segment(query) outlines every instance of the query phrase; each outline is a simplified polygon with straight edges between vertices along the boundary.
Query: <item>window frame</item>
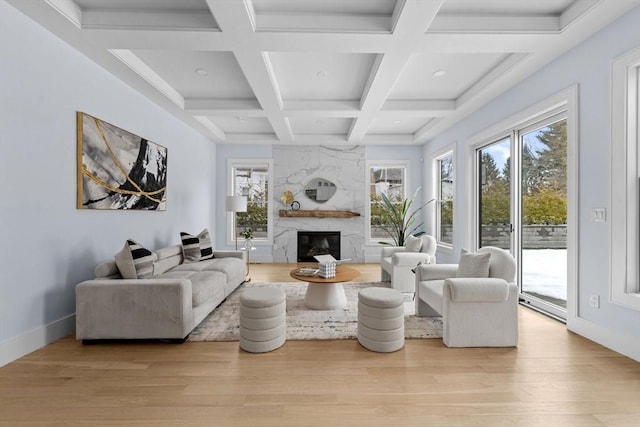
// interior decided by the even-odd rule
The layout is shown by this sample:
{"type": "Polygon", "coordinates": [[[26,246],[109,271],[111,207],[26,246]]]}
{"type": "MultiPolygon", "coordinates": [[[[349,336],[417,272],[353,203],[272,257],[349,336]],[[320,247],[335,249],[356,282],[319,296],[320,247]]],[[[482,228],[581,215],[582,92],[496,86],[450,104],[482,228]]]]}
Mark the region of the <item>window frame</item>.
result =
{"type": "Polygon", "coordinates": [[[611,80],[611,196],[611,219],[610,302],[640,311],[640,266],[628,259],[638,260],[640,253],[640,225],[638,219],[640,212],[640,178],[640,162],[638,148],[640,141],[640,121],[638,117],[640,98],[640,48],[637,48],[612,61],[611,80]],[[637,237],[634,241],[630,236],[637,237]]]}
{"type": "MultiPolygon", "coordinates": [[[[267,176],[268,176],[267,189],[268,196],[266,201],[267,209],[267,238],[253,238],[252,241],[255,246],[273,245],[273,215],[272,208],[273,186],[273,161],[270,159],[228,159],[227,164],[227,195],[234,195],[235,179],[235,172],[237,168],[250,167],[266,167],[268,171],[267,176]]],[[[231,212],[226,212],[226,221],[225,232],[227,245],[231,246],[235,245],[234,234],[235,218],[231,212]]]]}
{"type": "Polygon", "coordinates": [[[370,199],[371,191],[371,168],[375,167],[384,168],[404,168],[404,175],[402,189],[404,197],[408,197],[406,192],[411,188],[409,183],[410,169],[410,160],[386,160],[380,161],[372,160],[366,162],[366,174],[365,185],[367,197],[365,208],[365,214],[367,219],[366,232],[366,242],[371,245],[376,244],[379,242],[385,242],[393,244],[393,240],[389,237],[372,239],[371,226],[371,203],[370,199]]]}
{"type": "Polygon", "coordinates": [[[456,206],[456,166],[455,149],[451,148],[435,156],[432,160],[434,177],[434,186],[433,193],[436,205],[434,217],[434,228],[432,234],[436,238],[438,246],[452,251],[455,243],[455,219],[452,224],[452,242],[443,242],[441,239],[442,234],[441,225],[441,207],[443,202],[440,198],[442,188],[441,164],[442,160],[448,157],[451,157],[453,170],[453,179],[452,184],[453,188],[452,203],[452,215],[455,216],[456,206]]]}

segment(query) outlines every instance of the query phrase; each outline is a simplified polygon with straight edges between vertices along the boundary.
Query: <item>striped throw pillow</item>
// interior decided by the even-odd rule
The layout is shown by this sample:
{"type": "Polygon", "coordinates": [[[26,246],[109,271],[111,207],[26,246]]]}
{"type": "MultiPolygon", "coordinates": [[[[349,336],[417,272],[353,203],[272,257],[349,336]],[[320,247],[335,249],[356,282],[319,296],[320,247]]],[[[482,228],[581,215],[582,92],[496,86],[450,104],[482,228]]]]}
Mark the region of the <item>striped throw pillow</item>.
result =
{"type": "Polygon", "coordinates": [[[128,239],[121,251],[115,255],[115,261],[121,276],[125,279],[138,279],[151,278],[153,275],[153,262],[157,259],[157,255],[153,253],[135,241],[128,239]]]}
{"type": "Polygon", "coordinates": [[[182,244],[183,254],[185,263],[196,262],[203,260],[215,258],[214,257],[211,240],[208,230],[205,228],[201,233],[195,236],[185,232],[180,233],[182,244]]]}

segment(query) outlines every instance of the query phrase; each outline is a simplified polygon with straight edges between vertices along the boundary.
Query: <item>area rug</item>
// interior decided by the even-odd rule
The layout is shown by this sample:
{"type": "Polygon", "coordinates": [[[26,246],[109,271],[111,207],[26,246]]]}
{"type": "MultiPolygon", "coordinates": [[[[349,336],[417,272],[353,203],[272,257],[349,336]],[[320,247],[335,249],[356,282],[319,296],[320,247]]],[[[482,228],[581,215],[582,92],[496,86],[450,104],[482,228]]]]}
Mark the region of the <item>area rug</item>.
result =
{"type": "MultiPolygon", "coordinates": [[[[250,287],[278,287],[284,290],[286,294],[286,332],[287,340],[328,340],[355,339],[357,335],[357,296],[360,289],[373,286],[388,287],[385,283],[377,282],[370,283],[343,283],[348,302],[345,308],[337,310],[313,310],[308,308],[303,304],[307,283],[251,283],[242,285],[237,289],[197,327],[192,332],[189,337],[189,341],[239,341],[239,298],[245,288],[250,287]]],[[[413,294],[405,294],[405,338],[442,338],[442,321],[440,317],[415,317],[413,294]]]]}

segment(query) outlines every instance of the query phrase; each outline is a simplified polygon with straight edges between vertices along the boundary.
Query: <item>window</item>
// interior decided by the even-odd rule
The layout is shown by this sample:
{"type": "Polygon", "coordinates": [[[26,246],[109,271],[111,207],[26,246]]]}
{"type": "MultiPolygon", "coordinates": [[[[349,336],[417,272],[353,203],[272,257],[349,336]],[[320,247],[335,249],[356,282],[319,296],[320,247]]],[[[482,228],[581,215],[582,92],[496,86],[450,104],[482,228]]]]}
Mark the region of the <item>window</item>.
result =
{"type": "Polygon", "coordinates": [[[257,243],[271,241],[271,218],[269,203],[272,186],[272,181],[271,177],[272,171],[271,163],[263,160],[230,160],[228,167],[230,175],[230,194],[247,196],[247,212],[239,212],[234,215],[229,213],[228,230],[229,242],[242,238],[241,234],[247,227],[253,231],[253,241],[257,243]]]}
{"type": "Polygon", "coordinates": [[[611,206],[611,300],[615,303],[640,310],[640,207],[640,151],[638,147],[640,143],[639,105],[640,99],[640,49],[636,49],[613,61],[612,69],[612,162],[611,171],[612,175],[611,206]]]}
{"type": "Polygon", "coordinates": [[[368,169],[368,185],[370,194],[369,213],[369,241],[384,241],[391,242],[392,239],[388,232],[384,229],[384,225],[388,223],[383,207],[382,194],[385,194],[393,203],[402,201],[406,197],[408,161],[401,161],[399,162],[370,163],[368,169]]]}
{"type": "Polygon", "coordinates": [[[436,226],[436,238],[439,244],[453,246],[453,212],[454,190],[454,173],[453,152],[449,152],[435,159],[437,177],[436,181],[437,191],[436,226]]]}

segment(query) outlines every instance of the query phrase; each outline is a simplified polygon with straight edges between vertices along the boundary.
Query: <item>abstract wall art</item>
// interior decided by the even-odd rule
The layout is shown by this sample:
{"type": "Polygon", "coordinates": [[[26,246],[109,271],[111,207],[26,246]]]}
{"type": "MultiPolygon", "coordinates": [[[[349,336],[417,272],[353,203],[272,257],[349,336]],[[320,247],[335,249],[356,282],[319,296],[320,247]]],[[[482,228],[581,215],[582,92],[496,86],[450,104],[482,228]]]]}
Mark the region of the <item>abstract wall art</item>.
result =
{"type": "Polygon", "coordinates": [[[82,112],[77,112],[77,209],[127,210],[166,210],[167,158],[167,148],[82,112]]]}

